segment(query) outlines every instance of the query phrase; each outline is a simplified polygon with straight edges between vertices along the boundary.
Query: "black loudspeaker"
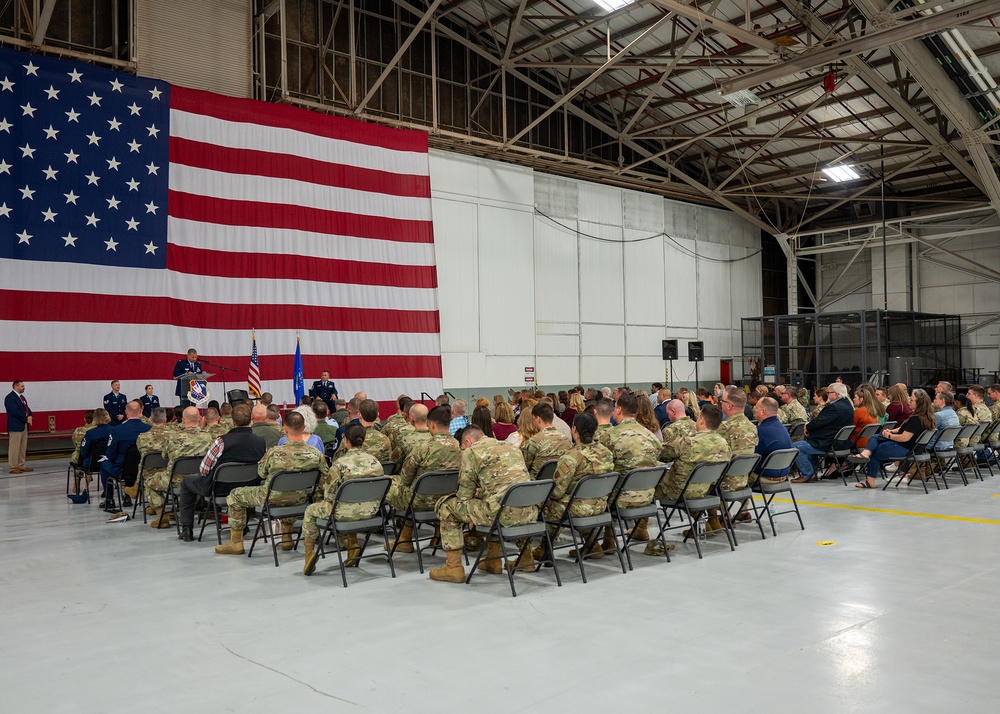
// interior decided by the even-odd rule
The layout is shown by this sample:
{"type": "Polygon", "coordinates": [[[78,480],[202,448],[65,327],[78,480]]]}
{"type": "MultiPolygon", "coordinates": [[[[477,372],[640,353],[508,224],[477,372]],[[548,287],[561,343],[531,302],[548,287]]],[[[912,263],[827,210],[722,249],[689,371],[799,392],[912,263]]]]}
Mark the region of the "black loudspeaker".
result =
{"type": "Polygon", "coordinates": [[[701,341],[692,341],[688,343],[688,362],[699,362],[704,361],[704,343],[701,341]]]}
{"type": "Polygon", "coordinates": [[[678,359],[678,340],[674,339],[666,339],[662,341],[662,359],[665,361],[669,361],[678,359]]]}

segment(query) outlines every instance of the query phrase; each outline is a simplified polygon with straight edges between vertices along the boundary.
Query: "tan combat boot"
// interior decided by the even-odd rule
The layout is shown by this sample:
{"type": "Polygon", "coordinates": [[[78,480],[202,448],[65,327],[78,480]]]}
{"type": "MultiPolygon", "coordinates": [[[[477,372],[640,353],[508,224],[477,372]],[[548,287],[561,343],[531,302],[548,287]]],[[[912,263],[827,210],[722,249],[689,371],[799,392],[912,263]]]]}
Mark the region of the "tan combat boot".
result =
{"type": "Polygon", "coordinates": [[[357,534],[350,534],[345,536],[347,549],[348,549],[347,559],[345,561],[345,567],[357,567],[360,562],[361,549],[357,540],[357,534]]]}
{"type": "Polygon", "coordinates": [[[283,551],[291,551],[295,545],[294,540],[291,533],[286,532],[282,534],[281,547],[283,551]]]}
{"type": "Polygon", "coordinates": [[[648,522],[648,518],[644,518],[639,520],[631,531],[631,540],[642,542],[649,541],[649,536],[647,526],[648,522]]]}
{"type": "Polygon", "coordinates": [[[215,552],[221,554],[244,554],[243,538],[244,530],[231,529],[231,542],[227,544],[221,545],[215,547],[215,552]]]}
{"type": "Polygon", "coordinates": [[[456,583],[465,583],[465,573],[461,558],[461,550],[446,550],[446,564],[440,568],[431,569],[429,572],[430,579],[438,581],[456,583]]]}
{"type": "Polygon", "coordinates": [[[305,560],[303,574],[308,577],[315,571],[315,567],[319,556],[315,548],[316,539],[308,537],[304,537],[305,560]]]}
{"type": "Polygon", "coordinates": [[[145,512],[147,516],[152,515],[156,515],[158,510],[151,506],[147,506],[145,510],[145,512]]]}
{"type": "Polygon", "coordinates": [[[614,553],[616,549],[616,541],[613,527],[609,526],[606,526],[604,532],[604,537],[601,546],[604,553],[614,553]]]}
{"type": "Polygon", "coordinates": [[[503,565],[501,555],[500,543],[496,540],[490,540],[485,557],[478,564],[478,569],[492,574],[499,574],[503,572],[503,565]]]}
{"type": "Polygon", "coordinates": [[[411,521],[406,521],[402,527],[400,532],[397,538],[389,542],[387,546],[383,545],[386,550],[390,550],[395,547],[395,553],[411,553],[416,552],[412,541],[413,529],[411,521]]]}
{"type": "Polygon", "coordinates": [[[150,523],[150,527],[154,529],[162,529],[170,527],[170,518],[171,514],[164,513],[165,507],[158,510],[159,515],[157,519],[152,520],[150,523]]]}
{"type": "MultiPolygon", "coordinates": [[[[516,557],[507,561],[508,565],[511,569],[515,569],[515,563],[517,563],[516,569],[527,572],[534,571],[535,567],[535,558],[534,556],[536,549],[531,548],[530,540],[524,545],[524,554],[521,556],[519,564],[516,557]]],[[[539,547],[544,551],[544,545],[539,547]]]]}
{"type": "MultiPolygon", "coordinates": [[[[600,542],[595,538],[590,548],[585,551],[590,560],[603,558],[604,551],[600,542]]],[[[587,541],[590,538],[592,531],[584,532],[580,531],[584,541],[585,546],[587,541]]],[[[572,549],[569,553],[569,557],[573,558],[577,558],[577,551],[572,549]]]]}
{"type": "Polygon", "coordinates": [[[139,486],[138,482],[132,486],[126,487],[123,488],[123,493],[132,499],[137,499],[139,486]]]}

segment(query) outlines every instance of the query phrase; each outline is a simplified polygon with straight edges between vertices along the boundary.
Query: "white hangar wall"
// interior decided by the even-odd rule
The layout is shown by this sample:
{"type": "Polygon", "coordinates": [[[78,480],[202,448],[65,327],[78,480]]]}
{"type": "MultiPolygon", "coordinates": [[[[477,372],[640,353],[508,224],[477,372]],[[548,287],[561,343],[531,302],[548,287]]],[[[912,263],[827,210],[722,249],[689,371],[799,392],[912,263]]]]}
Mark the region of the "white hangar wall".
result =
{"type": "Polygon", "coordinates": [[[762,314],[759,230],[730,212],[680,203],[645,193],[547,175],[505,163],[436,151],[431,151],[431,181],[441,320],[441,345],[445,388],[458,394],[480,396],[524,384],[525,366],[535,367],[540,386],[549,389],[579,384],[598,386],[626,383],[637,388],[665,379],[665,364],[661,358],[661,339],[679,338],[681,359],[674,363],[674,385],[694,383],[694,365],[686,360],[686,341],[699,339],[705,342],[706,361],[698,368],[701,383],[717,381],[721,359],[733,358],[733,378],[741,378],[740,318],[762,314]]]}

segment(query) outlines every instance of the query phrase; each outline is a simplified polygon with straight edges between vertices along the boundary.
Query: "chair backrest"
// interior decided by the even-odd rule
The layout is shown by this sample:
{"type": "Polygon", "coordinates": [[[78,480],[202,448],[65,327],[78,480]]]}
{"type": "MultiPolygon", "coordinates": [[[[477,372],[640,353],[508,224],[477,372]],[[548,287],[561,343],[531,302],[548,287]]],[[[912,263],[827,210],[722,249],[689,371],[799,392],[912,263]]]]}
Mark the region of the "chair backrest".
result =
{"type": "Polygon", "coordinates": [[[134,443],[128,447],[122,467],[122,478],[127,479],[133,478],[138,475],[141,458],[138,448],[134,443]]]}
{"type": "Polygon", "coordinates": [[[335,499],[335,503],[362,503],[372,501],[382,501],[390,488],[392,480],[389,476],[374,477],[345,480],[339,487],[335,499]]]}
{"type": "Polygon", "coordinates": [[[283,492],[292,491],[306,490],[314,488],[320,477],[320,472],[317,468],[301,471],[282,471],[274,475],[270,482],[270,490],[283,492]]]}
{"type": "Polygon", "coordinates": [[[946,442],[953,442],[962,429],[960,426],[951,426],[945,427],[939,430],[935,443],[946,442]]]}
{"type": "Polygon", "coordinates": [[[885,428],[885,424],[873,423],[864,426],[859,433],[858,438],[858,442],[863,441],[875,435],[885,428]]]}
{"type": "Polygon", "coordinates": [[[416,479],[413,488],[414,495],[442,495],[449,494],[457,490],[459,472],[456,470],[449,470],[445,471],[438,471],[426,472],[416,479]]]}
{"type": "Polygon", "coordinates": [[[756,466],[760,458],[758,454],[751,454],[737,455],[732,457],[725,470],[723,476],[729,476],[740,477],[749,475],[756,466]]]}
{"type": "Polygon", "coordinates": [[[189,475],[199,473],[200,467],[203,457],[199,456],[188,456],[179,458],[174,461],[172,468],[172,475],[189,475]]]}
{"type": "Polygon", "coordinates": [[[979,424],[970,424],[962,427],[957,437],[963,439],[968,439],[972,437],[979,428],[979,424]]]}
{"type": "Polygon", "coordinates": [[[636,491],[655,489],[663,478],[666,471],[666,466],[659,466],[632,469],[628,472],[620,479],[619,492],[636,491]]]}
{"type": "Polygon", "coordinates": [[[545,480],[552,479],[555,473],[558,463],[558,459],[546,461],[539,470],[535,480],[545,480]]]}
{"type": "MultiPolygon", "coordinates": [[[[839,444],[843,442],[849,442],[851,436],[855,428],[853,424],[847,425],[839,429],[834,438],[830,448],[833,449],[837,449],[839,444]]],[[[843,444],[842,447],[845,448],[850,444],[843,444]]]]}
{"type": "Polygon", "coordinates": [[[790,438],[800,437],[804,436],[805,427],[805,423],[801,421],[789,426],[789,434],[790,438]]]}
{"type": "Polygon", "coordinates": [[[894,421],[887,421],[881,425],[881,429],[886,429],[893,430],[898,426],[898,422],[894,421]]]}
{"type": "Polygon", "coordinates": [[[108,445],[108,439],[102,439],[94,443],[90,455],[89,468],[91,472],[99,471],[101,457],[105,456],[108,445]]]}
{"type": "Polygon", "coordinates": [[[914,452],[918,449],[926,447],[939,431],[935,429],[926,429],[915,439],[911,440],[910,447],[911,452],[914,452]]]}
{"type": "Polygon", "coordinates": [[[781,471],[790,468],[795,461],[799,453],[798,449],[783,449],[774,451],[767,455],[760,467],[761,474],[767,471],[781,471]]]}
{"type": "Polygon", "coordinates": [[[163,457],[161,452],[151,452],[142,457],[140,468],[143,470],[148,469],[152,469],[163,468],[167,466],[168,461],[163,457]]]}
{"type": "Polygon", "coordinates": [[[240,401],[250,401],[249,393],[245,390],[237,389],[227,391],[227,399],[232,405],[240,401]]]}
{"type": "Polygon", "coordinates": [[[215,470],[214,477],[217,484],[251,483],[255,482],[259,479],[258,470],[258,462],[228,462],[219,465],[215,470]]]}
{"type": "Polygon", "coordinates": [[[594,474],[585,476],[580,479],[575,486],[571,498],[574,499],[588,499],[603,498],[609,496],[617,483],[619,475],[617,472],[602,474],[594,474]]]}
{"type": "Polygon", "coordinates": [[[506,508],[519,508],[540,505],[546,501],[555,485],[553,479],[528,481],[515,484],[509,487],[504,495],[500,505],[501,509],[506,508]]]}
{"type": "Polygon", "coordinates": [[[382,461],[381,464],[383,468],[384,475],[389,476],[393,475],[395,472],[397,464],[393,461],[382,461]]]}
{"type": "Polygon", "coordinates": [[[981,436],[991,427],[991,422],[980,422],[977,426],[976,432],[972,432],[974,436],[981,436]]]}
{"type": "Polygon", "coordinates": [[[721,478],[729,464],[728,460],[719,462],[707,462],[698,464],[692,471],[688,480],[689,485],[710,483],[714,483],[721,478]]]}

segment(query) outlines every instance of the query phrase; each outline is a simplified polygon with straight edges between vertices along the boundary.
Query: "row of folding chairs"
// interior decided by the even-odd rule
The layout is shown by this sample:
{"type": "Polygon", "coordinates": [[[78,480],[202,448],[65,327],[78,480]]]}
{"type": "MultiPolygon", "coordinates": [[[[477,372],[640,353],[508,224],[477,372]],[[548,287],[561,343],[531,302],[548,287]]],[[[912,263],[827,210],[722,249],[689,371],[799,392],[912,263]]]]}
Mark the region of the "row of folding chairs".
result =
{"type": "Polygon", "coordinates": [[[994,476],[993,465],[1000,467],[996,446],[1000,421],[990,423],[986,422],[962,426],[945,427],[935,430],[925,430],[914,442],[908,454],[899,461],[897,471],[893,475],[885,471],[885,464],[880,464],[880,472],[886,479],[883,490],[887,489],[894,481],[897,489],[912,468],[923,471],[920,481],[926,493],[930,493],[927,485],[928,475],[932,479],[937,490],[941,489],[939,476],[946,489],[950,488],[947,478],[952,469],[956,469],[964,486],[969,485],[967,466],[977,480],[984,481],[983,465],[989,472],[990,476],[994,476]],[[938,448],[937,443],[953,443],[950,448],[938,448]],[[955,442],[966,439],[966,446],[958,446],[955,442]],[[979,438],[975,443],[971,440],[979,438]]]}

